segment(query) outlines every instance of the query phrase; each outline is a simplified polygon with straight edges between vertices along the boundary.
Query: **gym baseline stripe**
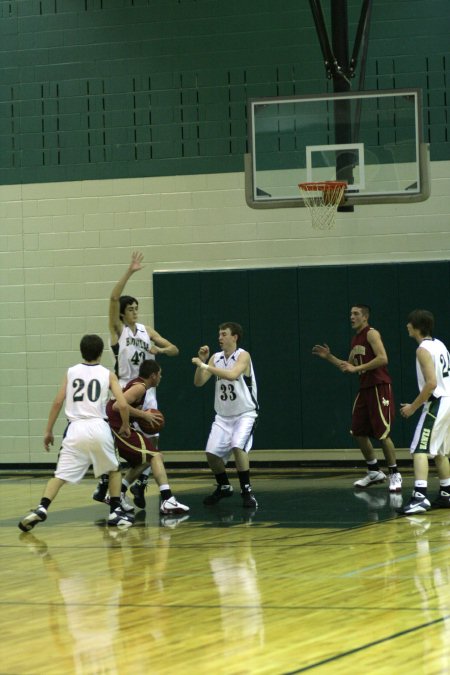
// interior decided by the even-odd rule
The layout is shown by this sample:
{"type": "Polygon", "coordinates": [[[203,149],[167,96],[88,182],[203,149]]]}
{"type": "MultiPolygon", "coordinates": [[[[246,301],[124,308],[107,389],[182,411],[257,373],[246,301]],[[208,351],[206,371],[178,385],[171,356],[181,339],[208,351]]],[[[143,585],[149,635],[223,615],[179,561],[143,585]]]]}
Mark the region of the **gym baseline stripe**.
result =
{"type": "Polygon", "coordinates": [[[450,619],[450,615],[445,616],[440,618],[399,632],[392,635],[366,644],[317,662],[305,667],[295,670],[286,672],[281,675],[294,675],[305,672],[329,663],[332,663],[346,657],[368,649],[381,644],[386,643],[409,634],[414,633],[427,628],[444,622],[450,619]]]}

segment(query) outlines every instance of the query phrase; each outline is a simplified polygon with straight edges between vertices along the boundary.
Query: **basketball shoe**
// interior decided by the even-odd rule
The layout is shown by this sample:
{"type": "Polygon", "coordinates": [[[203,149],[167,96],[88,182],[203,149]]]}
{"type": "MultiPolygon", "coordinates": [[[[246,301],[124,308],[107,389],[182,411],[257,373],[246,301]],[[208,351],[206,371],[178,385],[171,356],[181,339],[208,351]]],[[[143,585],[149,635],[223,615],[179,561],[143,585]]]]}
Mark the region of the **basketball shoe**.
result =
{"type": "Polygon", "coordinates": [[[39,506],[28,514],[19,522],[18,527],[24,532],[28,532],[34,528],[39,522],[44,522],[47,518],[47,510],[43,506],[39,506]]]}
{"type": "Polygon", "coordinates": [[[107,521],[107,525],[116,527],[121,528],[127,528],[132,526],[134,521],[134,516],[128,513],[125,513],[122,509],[118,507],[111,513],[110,513],[107,521]]]}
{"type": "Polygon", "coordinates": [[[430,502],[427,497],[417,490],[414,490],[410,501],[406,506],[399,510],[400,513],[405,514],[412,514],[423,513],[430,510],[431,506],[430,502]]]}
{"type": "Polygon", "coordinates": [[[219,502],[221,499],[231,497],[233,494],[233,490],[232,486],[228,484],[222,485],[217,484],[216,488],[212,494],[205,497],[203,501],[203,505],[213,505],[219,502]]]}
{"type": "Polygon", "coordinates": [[[137,479],[130,488],[130,490],[133,495],[133,501],[136,507],[143,509],[145,509],[146,504],[145,497],[145,491],[147,488],[147,482],[141,479],[137,479]]]}
{"type": "Polygon", "coordinates": [[[135,510],[134,508],[128,501],[126,497],[124,492],[122,492],[120,496],[120,506],[123,511],[127,513],[133,513],[133,515],[135,510]]]}
{"type": "Polygon", "coordinates": [[[173,495],[169,499],[162,501],[160,508],[160,513],[165,515],[176,514],[184,514],[190,511],[189,507],[183,504],[179,503],[173,495]]]}
{"type": "Polygon", "coordinates": [[[431,503],[431,507],[434,508],[450,508],[450,494],[446,491],[441,489],[436,499],[432,502],[431,503]]]}
{"type": "Polygon", "coordinates": [[[241,489],[241,494],[243,502],[243,507],[248,508],[258,508],[258,503],[253,493],[250,485],[246,485],[242,491],[241,489]]]}
{"type": "Polygon", "coordinates": [[[402,488],[402,477],[400,473],[397,472],[389,474],[389,491],[392,493],[401,492],[402,488]]]}
{"type": "Polygon", "coordinates": [[[109,480],[108,475],[102,475],[99,480],[96,488],[92,496],[92,499],[99,502],[104,502],[108,491],[108,484],[109,480]]]}
{"type": "Polygon", "coordinates": [[[386,475],[382,471],[376,470],[378,471],[368,471],[366,475],[362,478],[354,482],[354,487],[363,489],[375,484],[381,483],[386,480],[386,475]]]}
{"type": "MultiPolygon", "coordinates": [[[[120,495],[120,507],[124,512],[129,513],[134,513],[134,507],[130,504],[126,498],[126,493],[122,491],[120,495]]],[[[103,501],[104,503],[109,505],[110,503],[110,496],[108,491],[103,501]]]]}

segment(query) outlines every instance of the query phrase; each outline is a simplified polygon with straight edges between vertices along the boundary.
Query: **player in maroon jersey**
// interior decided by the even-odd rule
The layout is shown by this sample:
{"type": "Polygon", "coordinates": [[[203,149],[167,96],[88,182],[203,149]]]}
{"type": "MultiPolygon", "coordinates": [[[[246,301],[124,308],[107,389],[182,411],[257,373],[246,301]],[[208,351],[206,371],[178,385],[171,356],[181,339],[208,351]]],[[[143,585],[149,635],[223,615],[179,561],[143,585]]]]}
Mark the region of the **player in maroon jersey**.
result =
{"type": "MultiPolygon", "coordinates": [[[[127,489],[144,468],[151,466],[153,476],[159,488],[161,495],[160,513],[165,515],[180,514],[185,514],[189,513],[189,507],[178,502],[172,494],[168,481],[162,454],[155,449],[150,438],[142,434],[139,429],[131,429],[131,436],[125,440],[117,433],[120,426],[117,405],[113,399],[107,403],[106,411],[120,457],[127,461],[131,468],[122,484],[122,501],[124,501],[127,489]]],[[[139,369],[139,376],[129,381],[123,389],[124,396],[130,407],[129,411],[130,417],[135,419],[144,418],[151,422],[156,420],[157,413],[141,410],[147,390],[151,387],[157,387],[161,379],[161,367],[155,360],[144,360],[139,369]]]]}
{"type": "Polygon", "coordinates": [[[359,390],[353,406],[351,431],[367,463],[367,475],[353,483],[356,488],[363,488],[386,481],[386,475],[379,468],[372,443],[371,438],[379,439],[389,470],[389,490],[393,493],[401,492],[402,479],[397,467],[395,449],[390,433],[395,414],[395,408],[390,376],[387,368],[388,360],[386,352],[380,333],[369,325],[370,308],[365,304],[352,305],[350,317],[352,327],[355,331],[348,360],[341,360],[332,354],[327,344],[313,346],[312,352],[339,368],[344,373],[356,373],[360,376],[359,390]]]}

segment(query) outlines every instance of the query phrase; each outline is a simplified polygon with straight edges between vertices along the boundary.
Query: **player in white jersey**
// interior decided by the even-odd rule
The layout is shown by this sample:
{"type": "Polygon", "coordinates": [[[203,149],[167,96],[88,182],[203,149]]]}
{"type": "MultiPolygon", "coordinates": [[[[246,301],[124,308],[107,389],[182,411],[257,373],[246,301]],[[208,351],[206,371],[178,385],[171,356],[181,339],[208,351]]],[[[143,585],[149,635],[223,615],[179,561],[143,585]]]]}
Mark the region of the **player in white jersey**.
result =
{"type": "Polygon", "coordinates": [[[214,505],[223,498],[232,497],[233,489],[229,482],[226,470],[226,462],[233,455],[240,483],[243,506],[255,509],[258,505],[251,487],[249,473],[249,453],[252,446],[254,429],[258,416],[257,387],[250,354],[237,346],[242,336],[242,326],[233,322],[226,322],[219,325],[219,343],[222,350],[209,357],[209,346],[203,346],[199,349],[198,356],[192,359],[192,363],[197,366],[194,376],[194,385],[199,387],[204,385],[211,377],[215,376],[215,407],[216,415],[212,425],[206,448],[206,454],[209,467],[215,476],[217,485],[215,491],[204,499],[204,505],[214,505]]]}
{"type": "MultiPolygon", "coordinates": [[[[131,276],[143,268],[143,254],[139,252],[132,252],[131,261],[127,270],[115,285],[110,296],[109,311],[109,322],[110,342],[116,361],[115,370],[122,388],[126,386],[130,380],[138,377],[141,363],[158,355],[176,356],[180,353],[177,347],[159,334],[154,328],[138,323],[138,312],[139,304],[137,299],[131,296],[122,294],[127,283],[131,276]]],[[[130,484],[136,506],[145,509],[145,491],[151,470],[149,466],[138,478],[134,472],[130,470],[125,476],[122,484],[125,494],[130,484]]],[[[98,501],[103,501],[107,493],[107,476],[102,476],[92,498],[98,501]]],[[[156,388],[152,387],[147,391],[143,409],[157,409],[156,388]]],[[[151,436],[154,447],[158,448],[158,435],[151,436]]]]}
{"type": "Polygon", "coordinates": [[[120,500],[121,474],[119,470],[119,462],[110,428],[106,418],[106,405],[110,390],[116,399],[122,421],[122,425],[119,433],[126,437],[130,436],[128,404],[115,375],[99,363],[103,350],[103,340],[97,335],[85,335],[80,342],[80,350],[84,362],[69,368],[58,391],[51,408],[44,437],[44,447],[48,452],[54,441],[53,428],[65,401],[65,413],[69,424],[65,430],[54,476],[48,482],[38,507],[25,516],[19,523],[19,528],[26,533],[38,523],[47,520],[47,510],[61,488],[66,482],[74,484],[80,482],[92,463],[95,477],[107,472],[109,478],[110,504],[110,513],[107,524],[120,527],[129,527],[133,521],[132,517],[122,511],[120,500]]]}
{"type": "Polygon", "coordinates": [[[434,328],[434,318],[432,313],[426,310],[416,309],[408,317],[407,328],[409,336],[416,340],[418,347],[416,351],[416,368],[419,394],[412,403],[401,404],[401,415],[407,419],[422,406],[422,412],[410,447],[413,457],[415,481],[411,500],[400,512],[407,514],[424,513],[432,507],[443,508],[450,508],[450,468],[448,455],[450,450],[450,356],[446,346],[442,341],[432,337],[434,328]],[[428,472],[429,468],[428,457],[433,457],[439,475],[440,491],[436,500],[431,504],[428,498],[428,472]]]}

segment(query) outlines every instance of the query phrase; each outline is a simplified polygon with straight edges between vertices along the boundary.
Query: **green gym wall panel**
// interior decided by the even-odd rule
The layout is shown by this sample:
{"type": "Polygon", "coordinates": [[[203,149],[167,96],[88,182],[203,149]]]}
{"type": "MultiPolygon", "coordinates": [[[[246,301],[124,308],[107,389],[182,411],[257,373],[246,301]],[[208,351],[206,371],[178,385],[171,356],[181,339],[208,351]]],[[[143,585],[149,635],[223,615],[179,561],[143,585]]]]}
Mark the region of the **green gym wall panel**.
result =
{"type": "Polygon", "coordinates": [[[397,414],[391,434],[397,447],[409,447],[417,416],[405,422],[399,414],[400,403],[413,401],[417,393],[415,366],[416,343],[408,336],[406,328],[407,316],[414,308],[430,309],[436,316],[436,336],[450,344],[450,262],[431,262],[427,263],[404,263],[159,273],[154,273],[155,329],[184,349],[178,358],[160,360],[165,372],[158,396],[163,411],[171,421],[164,433],[164,447],[182,450],[204,447],[213,416],[213,381],[199,389],[193,387],[193,367],[190,361],[201,345],[208,344],[212,353],[220,348],[217,342],[218,324],[224,321],[238,321],[244,328],[243,347],[249,350],[253,359],[258,385],[260,418],[255,435],[255,448],[292,449],[298,448],[319,449],[353,447],[353,441],[349,432],[352,406],[358,385],[357,377],[345,374],[311,353],[313,345],[327,343],[337,357],[347,359],[352,335],[350,323],[350,307],[356,302],[371,306],[371,323],[381,334],[388,356],[397,414]]]}
{"type": "Polygon", "coordinates": [[[243,326],[244,334],[249,337],[249,299],[248,274],[246,270],[227,270],[223,271],[206,271],[201,273],[201,294],[202,318],[201,323],[203,335],[208,336],[211,352],[218,350],[218,325],[225,321],[235,321],[243,326]]]}
{"type": "MultiPolygon", "coordinates": [[[[85,161],[75,165],[69,154],[59,155],[54,165],[45,165],[46,147],[44,137],[41,169],[36,162],[32,182],[60,180],[62,167],[71,179],[83,179],[88,175],[99,179],[119,176],[168,175],[242,170],[247,137],[246,102],[249,97],[318,93],[330,90],[309,4],[291,0],[276,4],[254,0],[230,3],[153,0],[142,2],[124,0],[64,2],[60,0],[1,2],[2,18],[0,23],[2,62],[0,84],[12,86],[1,98],[17,102],[10,112],[15,147],[21,147],[21,133],[40,133],[50,115],[60,115],[60,128],[72,132],[98,124],[107,131],[126,127],[133,138],[140,123],[151,127],[166,119],[171,136],[146,160],[145,138],[136,138],[136,151],[109,152],[103,163],[94,162],[88,136],[83,140],[85,161]],[[201,146],[180,144],[182,124],[187,121],[198,123],[201,146]],[[28,129],[21,124],[26,117],[36,117],[36,126],[28,129]],[[93,122],[90,113],[108,111],[101,122],[93,122]],[[242,121],[241,126],[230,134],[229,120],[242,121]],[[145,116],[138,119],[137,110],[145,116]]],[[[450,159],[448,116],[441,117],[446,104],[442,98],[448,76],[448,33],[450,3],[430,0],[374,2],[365,88],[422,86],[429,119],[427,130],[432,159],[450,159]],[[434,134],[433,125],[442,125],[434,134]]],[[[24,165],[9,158],[9,170],[2,171],[2,183],[30,182],[30,174],[24,165]]],[[[349,0],[349,31],[351,48],[362,2],[349,0]]],[[[329,5],[323,10],[329,22],[329,5]]],[[[115,144],[115,139],[108,136],[107,144],[115,144]]]]}
{"type": "Polygon", "coordinates": [[[295,319],[299,324],[299,332],[296,343],[299,354],[301,373],[301,387],[298,392],[301,404],[302,414],[301,422],[303,442],[300,447],[315,448],[351,447],[352,443],[349,433],[352,401],[352,387],[351,379],[345,376],[337,369],[316,356],[311,355],[314,344],[328,344],[333,353],[340,358],[348,358],[350,341],[347,267],[314,267],[298,268],[297,291],[299,300],[295,319]]]}
{"type": "Polygon", "coordinates": [[[299,333],[297,279],[297,268],[286,268],[275,271],[271,269],[248,270],[249,286],[249,340],[244,335],[244,344],[249,350],[252,356],[258,388],[258,397],[261,414],[255,433],[255,443],[258,448],[293,448],[302,447],[302,402],[299,396],[301,385],[298,340],[299,333]]]}
{"type": "Polygon", "coordinates": [[[176,357],[162,357],[158,359],[162,369],[162,380],[157,392],[158,406],[163,412],[166,418],[166,427],[161,435],[161,450],[166,451],[184,449],[198,449],[204,447],[212,404],[210,399],[211,391],[205,392],[206,386],[200,389],[193,386],[194,367],[191,362],[192,357],[197,355],[198,349],[210,336],[203,335],[202,328],[201,280],[201,272],[193,273],[160,273],[153,276],[154,294],[155,330],[179,347],[181,353],[176,357]]]}
{"type": "Polygon", "coordinates": [[[450,142],[448,139],[448,128],[446,128],[445,131],[440,133],[438,129],[438,142],[436,142],[434,146],[435,148],[434,152],[433,157],[435,161],[447,161],[450,155],[450,142]],[[442,139],[446,139],[440,142],[439,141],[439,137],[442,139]]]}

